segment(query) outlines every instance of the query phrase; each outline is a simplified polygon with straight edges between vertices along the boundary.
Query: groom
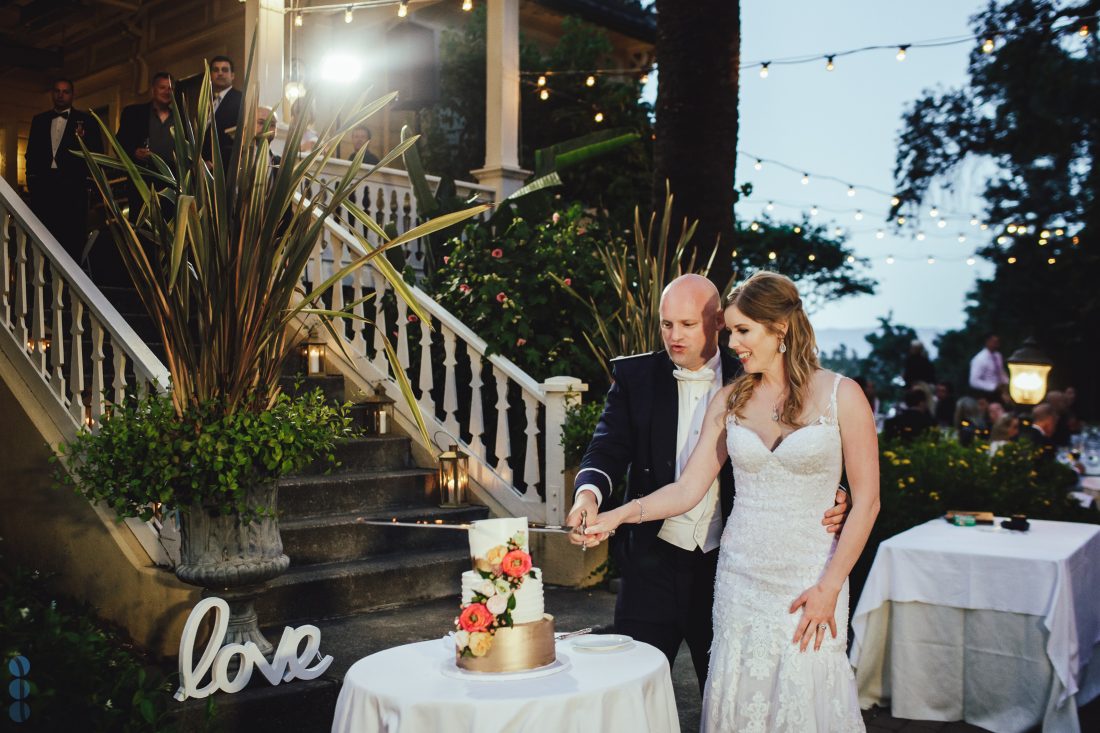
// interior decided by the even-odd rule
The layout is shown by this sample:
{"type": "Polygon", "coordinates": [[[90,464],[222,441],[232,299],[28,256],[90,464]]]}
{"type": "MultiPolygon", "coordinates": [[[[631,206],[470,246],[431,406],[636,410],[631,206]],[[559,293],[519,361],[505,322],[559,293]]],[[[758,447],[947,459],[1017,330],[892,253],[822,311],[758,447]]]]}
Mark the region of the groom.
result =
{"type": "MultiPolygon", "coordinates": [[[[618,506],[612,491],[626,473],[628,479],[624,503],[646,495],[677,480],[698,440],[707,406],[717,392],[741,373],[740,362],[719,348],[719,335],[724,327],[719,291],[703,276],[688,274],[675,279],[664,291],[659,308],[663,351],[614,359],[613,380],[603,411],[576,478],[574,504],[565,523],[579,527],[584,512],[590,522],[598,512],[618,506]]],[[[724,521],[732,507],[734,492],[732,469],[728,461],[700,504],[684,514],[658,522],[621,526],[611,549],[622,579],[615,610],[615,630],[661,649],[672,665],[682,640],[688,643],[701,692],[706,678],[712,637],[712,607],[719,546],[724,521]]],[[[824,522],[831,533],[841,526],[848,505],[845,493],[837,491],[838,505],[826,513],[824,522]]],[[[593,540],[575,533],[570,536],[575,544],[593,540]]]]}

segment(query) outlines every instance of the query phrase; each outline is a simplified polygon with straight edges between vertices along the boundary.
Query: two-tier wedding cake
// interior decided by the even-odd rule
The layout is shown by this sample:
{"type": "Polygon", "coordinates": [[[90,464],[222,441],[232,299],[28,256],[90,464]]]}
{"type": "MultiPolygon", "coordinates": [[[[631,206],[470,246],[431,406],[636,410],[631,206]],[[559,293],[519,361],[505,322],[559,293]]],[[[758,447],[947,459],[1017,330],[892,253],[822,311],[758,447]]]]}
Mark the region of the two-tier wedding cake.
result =
{"type": "Polygon", "coordinates": [[[480,672],[511,672],[542,667],[555,661],[553,617],[544,613],[543,590],[540,570],[532,566],[529,550],[527,519],[523,517],[481,520],[473,523],[469,531],[469,543],[473,569],[463,573],[461,580],[461,610],[456,622],[456,663],[463,669],[480,672]]]}

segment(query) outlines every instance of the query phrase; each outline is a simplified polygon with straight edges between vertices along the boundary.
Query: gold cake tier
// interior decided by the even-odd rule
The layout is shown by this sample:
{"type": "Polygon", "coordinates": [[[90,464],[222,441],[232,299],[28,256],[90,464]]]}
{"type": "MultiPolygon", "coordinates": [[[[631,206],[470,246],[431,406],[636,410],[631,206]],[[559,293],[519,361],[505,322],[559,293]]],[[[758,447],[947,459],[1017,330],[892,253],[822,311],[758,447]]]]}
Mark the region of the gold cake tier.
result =
{"type": "Polygon", "coordinates": [[[499,673],[514,672],[532,669],[553,663],[556,659],[553,616],[545,614],[541,620],[499,629],[495,632],[490,650],[483,657],[463,656],[456,651],[456,663],[458,667],[474,672],[499,673]]]}

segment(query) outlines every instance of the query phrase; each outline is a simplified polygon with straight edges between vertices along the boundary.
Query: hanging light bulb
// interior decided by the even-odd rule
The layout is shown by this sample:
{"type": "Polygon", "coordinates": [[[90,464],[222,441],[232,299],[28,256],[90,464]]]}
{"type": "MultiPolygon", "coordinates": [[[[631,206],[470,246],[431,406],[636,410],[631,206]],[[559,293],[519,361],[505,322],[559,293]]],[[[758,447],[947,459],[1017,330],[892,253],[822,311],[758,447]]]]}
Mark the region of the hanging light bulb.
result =
{"type": "Polygon", "coordinates": [[[966,235],[963,233],[959,233],[958,238],[958,242],[961,243],[965,243],[966,239],[966,235]]]}
{"type": "Polygon", "coordinates": [[[888,255],[886,259],[886,264],[890,265],[894,264],[895,260],[895,259],[892,255],[888,255]]]}
{"type": "Polygon", "coordinates": [[[812,205],[810,211],[810,216],[812,217],[816,216],[819,212],[818,208],[816,205],[812,205]]]}
{"type": "Polygon", "coordinates": [[[876,232],[876,239],[883,239],[885,236],[885,231],[879,228],[876,232]]]}
{"type": "Polygon", "coordinates": [[[811,253],[808,256],[808,260],[812,262],[815,261],[816,257],[815,254],[811,253]]]}
{"type": "Polygon", "coordinates": [[[400,0],[399,6],[397,14],[399,18],[403,18],[407,17],[408,11],[408,4],[407,0],[400,0]]]}
{"type": "Polygon", "coordinates": [[[1048,258],[1047,263],[1048,265],[1052,265],[1056,263],[1056,258],[1052,257],[1048,258]]]}
{"type": "Polygon", "coordinates": [[[352,23],[353,19],[353,6],[348,6],[345,11],[344,16],[344,22],[348,24],[352,23]]]}
{"type": "Polygon", "coordinates": [[[831,56],[827,56],[826,70],[831,72],[835,69],[834,56],[830,55],[831,56]]]}
{"type": "Polygon", "coordinates": [[[591,87],[595,86],[596,82],[596,77],[593,75],[587,75],[585,82],[586,86],[591,87]]]}
{"type": "Polygon", "coordinates": [[[1002,235],[997,237],[996,242],[999,245],[1003,245],[1008,244],[1009,240],[1007,236],[1002,235]]]}
{"type": "Polygon", "coordinates": [[[861,210],[856,210],[855,214],[854,215],[855,220],[859,221],[863,219],[863,214],[861,210]]]}
{"type": "Polygon", "coordinates": [[[604,116],[602,112],[598,111],[597,111],[594,117],[595,122],[600,123],[604,122],[604,116]]]}
{"type": "Polygon", "coordinates": [[[935,258],[932,256],[928,256],[927,261],[928,265],[934,265],[935,263],[935,258]]]}
{"type": "Polygon", "coordinates": [[[988,54],[992,53],[995,49],[995,41],[993,37],[988,37],[984,39],[982,44],[981,49],[983,53],[988,54]]]}
{"type": "Polygon", "coordinates": [[[548,100],[550,95],[548,89],[544,88],[539,91],[539,96],[542,101],[548,100]]]}
{"type": "Polygon", "coordinates": [[[1078,30],[1078,35],[1083,38],[1088,36],[1090,32],[1090,28],[1089,28],[1088,24],[1082,24],[1078,30]]]}
{"type": "Polygon", "coordinates": [[[1074,246],[1078,245],[1080,241],[1079,236],[1074,236],[1072,237],[1071,242],[1074,246]]]}
{"type": "Polygon", "coordinates": [[[463,0],[462,6],[462,10],[468,12],[473,11],[473,4],[472,0],[463,0]]]}
{"type": "Polygon", "coordinates": [[[801,234],[802,232],[802,228],[803,227],[795,225],[797,226],[794,226],[793,231],[795,234],[801,234]]]}
{"type": "Polygon", "coordinates": [[[768,259],[774,261],[777,257],[777,256],[776,252],[772,251],[770,251],[768,255],[768,259]]]}
{"type": "Polygon", "coordinates": [[[900,203],[900,198],[897,196],[893,196],[891,199],[891,205],[895,207],[899,205],[900,203]]]}
{"type": "Polygon", "coordinates": [[[1039,246],[1045,246],[1048,242],[1048,240],[1044,238],[1040,238],[1038,241],[1039,246]]]}
{"type": "Polygon", "coordinates": [[[834,235],[838,237],[843,235],[843,228],[839,226],[837,226],[834,230],[834,235]]]}
{"type": "Polygon", "coordinates": [[[897,221],[898,225],[903,225],[905,224],[907,220],[905,216],[901,215],[897,217],[897,221]]]}
{"type": "Polygon", "coordinates": [[[770,62],[764,62],[761,67],[759,74],[761,78],[767,78],[769,73],[769,66],[770,62]]]}
{"type": "Polygon", "coordinates": [[[848,255],[847,260],[848,263],[851,264],[855,263],[855,257],[852,255],[848,255]]]}
{"type": "Polygon", "coordinates": [[[756,171],[758,171],[762,170],[763,165],[763,161],[761,159],[757,159],[753,166],[756,171]]]}
{"type": "Polygon", "coordinates": [[[299,12],[295,14],[294,23],[295,27],[302,27],[304,22],[303,18],[303,14],[299,12]]]}
{"type": "Polygon", "coordinates": [[[973,266],[976,262],[975,258],[973,257],[967,257],[966,262],[967,266],[973,266]]]}
{"type": "Polygon", "coordinates": [[[900,46],[896,55],[896,59],[900,62],[906,60],[907,50],[910,46],[906,44],[900,46]]]}
{"type": "Polygon", "coordinates": [[[801,180],[802,185],[808,185],[809,183],[809,174],[804,172],[802,175],[801,180]]]}
{"type": "Polygon", "coordinates": [[[925,238],[925,233],[922,231],[918,231],[916,235],[916,239],[919,241],[923,241],[925,238]]]}
{"type": "Polygon", "coordinates": [[[856,195],[856,191],[854,187],[850,185],[849,186],[847,192],[848,197],[853,197],[856,195]]]}
{"type": "Polygon", "coordinates": [[[537,86],[542,87],[546,86],[547,82],[547,77],[544,75],[540,75],[537,79],[537,86]]]}
{"type": "Polygon", "coordinates": [[[981,223],[979,227],[980,231],[984,231],[988,230],[989,226],[987,223],[981,223]]]}
{"type": "Polygon", "coordinates": [[[935,218],[939,217],[939,211],[937,207],[933,206],[929,212],[930,217],[935,218]]]}
{"type": "Polygon", "coordinates": [[[1014,256],[1009,256],[1011,257],[1007,258],[1007,263],[1010,264],[1014,264],[1017,262],[1017,258],[1014,256]]]}
{"type": "Polygon", "coordinates": [[[773,201],[768,201],[765,207],[767,211],[774,211],[775,206],[773,201]]]}
{"type": "Polygon", "coordinates": [[[1009,224],[1006,228],[1007,232],[1010,234],[1015,234],[1017,230],[1017,226],[1014,224],[1009,224]]]}
{"type": "Polygon", "coordinates": [[[1064,229],[1060,228],[1059,228],[1054,231],[1055,235],[1060,237],[1064,235],[1064,229]]]}
{"type": "Polygon", "coordinates": [[[1051,236],[1051,232],[1048,230],[1043,229],[1040,233],[1040,238],[1047,239],[1051,236]]]}
{"type": "Polygon", "coordinates": [[[759,225],[756,221],[752,221],[749,227],[751,231],[755,231],[754,232],[759,230],[759,225]]]}
{"type": "Polygon", "coordinates": [[[971,226],[975,226],[979,224],[979,220],[975,217],[972,217],[969,222],[971,226]]]}
{"type": "Polygon", "coordinates": [[[646,85],[649,81],[649,74],[644,72],[640,78],[640,83],[644,85],[645,83],[646,85]]]}
{"type": "Polygon", "coordinates": [[[937,227],[940,228],[944,228],[948,225],[946,220],[941,218],[937,222],[937,227]]]}

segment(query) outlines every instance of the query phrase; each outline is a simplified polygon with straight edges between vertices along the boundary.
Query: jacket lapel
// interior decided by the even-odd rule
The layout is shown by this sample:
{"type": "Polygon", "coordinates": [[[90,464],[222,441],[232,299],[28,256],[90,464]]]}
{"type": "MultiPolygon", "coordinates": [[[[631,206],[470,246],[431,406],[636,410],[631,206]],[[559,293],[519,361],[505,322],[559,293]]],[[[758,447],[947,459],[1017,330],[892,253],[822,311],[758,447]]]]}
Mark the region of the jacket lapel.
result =
{"type": "Polygon", "coordinates": [[[660,358],[655,360],[653,377],[654,383],[654,403],[652,407],[650,448],[652,453],[652,464],[654,471],[654,489],[659,488],[674,479],[675,472],[674,468],[678,423],[678,391],[676,381],[672,375],[675,366],[663,351],[660,358]]]}

